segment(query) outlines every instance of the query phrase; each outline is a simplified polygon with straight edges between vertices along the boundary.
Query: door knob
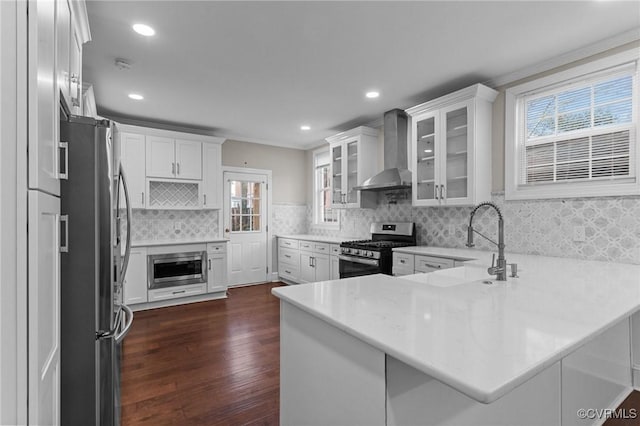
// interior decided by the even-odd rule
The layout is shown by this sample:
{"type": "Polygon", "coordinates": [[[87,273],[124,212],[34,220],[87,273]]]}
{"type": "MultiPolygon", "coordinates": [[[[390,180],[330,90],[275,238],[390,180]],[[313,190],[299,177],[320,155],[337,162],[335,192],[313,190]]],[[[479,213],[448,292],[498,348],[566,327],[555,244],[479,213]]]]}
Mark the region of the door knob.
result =
{"type": "Polygon", "coordinates": [[[225,232],[228,233],[230,232],[230,229],[229,228],[225,228],[225,232]]]}

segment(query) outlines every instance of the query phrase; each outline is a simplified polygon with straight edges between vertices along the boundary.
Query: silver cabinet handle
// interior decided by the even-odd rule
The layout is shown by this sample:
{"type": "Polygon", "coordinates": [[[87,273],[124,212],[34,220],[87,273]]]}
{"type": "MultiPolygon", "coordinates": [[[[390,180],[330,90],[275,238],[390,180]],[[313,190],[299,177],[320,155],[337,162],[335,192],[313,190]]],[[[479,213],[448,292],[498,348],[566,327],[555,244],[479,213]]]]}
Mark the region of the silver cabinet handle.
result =
{"type": "Polygon", "coordinates": [[[144,192],[141,192],[141,204],[144,205],[145,201],[145,197],[144,192]]]}
{"type": "Polygon", "coordinates": [[[208,259],[208,270],[211,270],[211,259],[208,259]]]}
{"type": "Polygon", "coordinates": [[[441,195],[441,199],[446,199],[446,190],[445,185],[441,185],[440,193],[441,195]]]}
{"type": "Polygon", "coordinates": [[[283,271],[288,274],[292,274],[292,272],[288,270],[283,271]]]}
{"type": "Polygon", "coordinates": [[[400,258],[399,263],[404,264],[407,262],[403,259],[401,259],[400,258]]]}
{"type": "Polygon", "coordinates": [[[68,232],[69,228],[68,221],[68,215],[60,215],[60,225],[61,227],[64,223],[64,233],[61,232],[61,235],[64,235],[64,242],[60,240],[60,246],[59,251],[62,252],[67,253],[69,250],[69,239],[68,232]]]}
{"type": "Polygon", "coordinates": [[[424,262],[423,265],[429,267],[437,269],[441,269],[442,266],[441,265],[437,265],[424,262]]]}
{"type": "Polygon", "coordinates": [[[203,204],[206,205],[207,203],[207,198],[206,194],[203,194],[203,198],[204,200],[203,204]]]}
{"type": "Polygon", "coordinates": [[[176,163],[172,162],[172,175],[175,175],[175,164],[176,163]]]}
{"type": "Polygon", "coordinates": [[[172,294],[181,294],[186,292],[186,290],[182,290],[178,291],[173,291],[172,294]]]}
{"type": "Polygon", "coordinates": [[[438,198],[438,185],[434,185],[434,199],[437,200],[438,198]]]}
{"type": "Polygon", "coordinates": [[[291,258],[291,255],[284,255],[284,257],[289,258],[291,258]]]}
{"type": "Polygon", "coordinates": [[[60,151],[64,151],[64,171],[61,171],[60,162],[59,160],[58,162],[58,179],[62,179],[67,180],[68,178],[68,169],[69,165],[68,154],[68,142],[62,142],[62,141],[58,143],[58,148],[60,151]]]}
{"type": "Polygon", "coordinates": [[[72,73],[71,75],[70,82],[76,84],[76,98],[72,97],[71,99],[72,103],[72,106],[77,107],[81,106],[80,105],[80,82],[79,75],[72,73]]]}
{"type": "Polygon", "coordinates": [[[180,173],[180,163],[176,163],[177,169],[177,175],[181,174],[180,173]]]}

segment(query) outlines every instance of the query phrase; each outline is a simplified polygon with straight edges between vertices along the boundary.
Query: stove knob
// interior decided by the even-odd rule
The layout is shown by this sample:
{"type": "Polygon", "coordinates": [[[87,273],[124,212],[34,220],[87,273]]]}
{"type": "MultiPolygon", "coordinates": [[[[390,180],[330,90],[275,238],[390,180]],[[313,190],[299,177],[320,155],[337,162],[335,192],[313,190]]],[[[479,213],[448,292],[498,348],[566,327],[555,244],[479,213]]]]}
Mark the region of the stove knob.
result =
{"type": "Polygon", "coordinates": [[[373,251],[369,251],[368,256],[370,257],[374,257],[374,253],[373,251]]]}
{"type": "Polygon", "coordinates": [[[358,249],[353,249],[352,254],[355,255],[360,255],[361,253],[362,252],[358,249]]]}

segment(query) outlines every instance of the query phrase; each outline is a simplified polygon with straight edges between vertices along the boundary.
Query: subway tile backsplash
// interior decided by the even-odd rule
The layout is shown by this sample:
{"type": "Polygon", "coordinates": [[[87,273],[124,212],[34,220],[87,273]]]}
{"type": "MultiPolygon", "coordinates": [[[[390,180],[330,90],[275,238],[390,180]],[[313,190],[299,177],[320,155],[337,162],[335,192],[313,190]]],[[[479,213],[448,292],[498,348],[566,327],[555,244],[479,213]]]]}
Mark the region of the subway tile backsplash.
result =
{"type": "MultiPolygon", "coordinates": [[[[513,201],[505,202],[503,193],[495,193],[491,199],[502,209],[505,219],[505,242],[507,252],[545,255],[640,264],[640,197],[612,197],[557,200],[513,201]],[[584,227],[585,241],[574,241],[574,231],[576,227],[584,227]]],[[[412,207],[409,200],[394,200],[398,204],[380,203],[376,209],[353,209],[341,211],[340,230],[329,230],[312,226],[312,208],[307,208],[308,233],[321,235],[369,237],[369,223],[376,221],[416,221],[418,244],[462,248],[466,242],[466,233],[471,207],[412,207]]],[[[486,235],[497,238],[497,220],[494,212],[477,212],[473,226],[486,235]]],[[[477,235],[475,241],[478,247],[493,250],[494,246],[477,235]]]]}

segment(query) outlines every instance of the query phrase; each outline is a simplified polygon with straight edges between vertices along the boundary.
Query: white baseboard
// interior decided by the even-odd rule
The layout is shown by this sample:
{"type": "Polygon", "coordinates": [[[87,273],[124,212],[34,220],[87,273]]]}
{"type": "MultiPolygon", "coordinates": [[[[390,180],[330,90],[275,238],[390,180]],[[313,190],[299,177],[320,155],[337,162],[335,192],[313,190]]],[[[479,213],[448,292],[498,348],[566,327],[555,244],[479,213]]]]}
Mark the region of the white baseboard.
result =
{"type": "Polygon", "coordinates": [[[222,299],[228,298],[226,292],[219,292],[217,293],[209,293],[180,298],[151,302],[137,304],[129,306],[134,312],[153,309],[186,304],[198,302],[222,299]]]}

